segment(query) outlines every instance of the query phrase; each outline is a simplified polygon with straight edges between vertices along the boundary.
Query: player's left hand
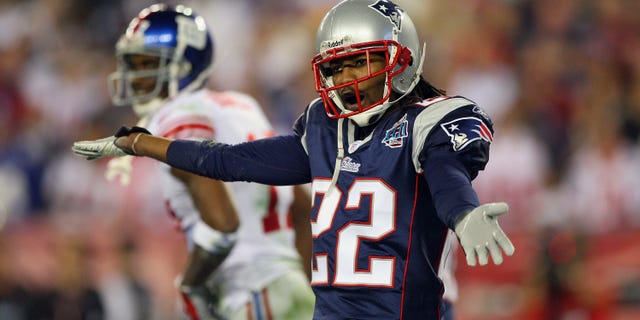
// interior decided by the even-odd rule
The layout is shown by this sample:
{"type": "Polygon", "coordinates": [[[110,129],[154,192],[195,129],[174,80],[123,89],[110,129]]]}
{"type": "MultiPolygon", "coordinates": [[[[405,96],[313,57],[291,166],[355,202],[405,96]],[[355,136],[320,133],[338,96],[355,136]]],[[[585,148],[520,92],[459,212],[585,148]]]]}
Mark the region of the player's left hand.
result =
{"type": "Polygon", "coordinates": [[[491,203],[482,205],[467,213],[455,226],[455,232],[466,255],[467,264],[471,266],[476,266],[476,261],[481,265],[486,265],[488,262],[488,254],[490,254],[493,261],[496,265],[502,264],[503,259],[501,249],[510,257],[514,252],[515,248],[498,224],[497,217],[508,212],[508,205],[502,201],[498,203],[491,203]]]}

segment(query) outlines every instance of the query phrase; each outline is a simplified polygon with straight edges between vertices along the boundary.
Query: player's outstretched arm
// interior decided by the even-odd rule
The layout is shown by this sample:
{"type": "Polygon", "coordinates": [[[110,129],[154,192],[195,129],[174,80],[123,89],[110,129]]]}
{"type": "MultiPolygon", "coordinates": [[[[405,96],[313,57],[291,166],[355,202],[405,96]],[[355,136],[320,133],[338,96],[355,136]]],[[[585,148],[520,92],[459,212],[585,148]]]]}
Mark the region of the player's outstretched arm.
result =
{"type": "Polygon", "coordinates": [[[485,204],[477,207],[460,218],[455,226],[455,232],[466,255],[467,264],[471,266],[476,266],[476,261],[481,265],[486,265],[488,262],[488,255],[490,254],[493,261],[497,266],[503,262],[502,251],[510,257],[516,249],[498,224],[497,217],[508,212],[508,205],[503,202],[485,204]]]}
{"type": "Polygon", "coordinates": [[[116,135],[99,140],[75,142],[72,148],[73,152],[90,160],[106,157],[122,156],[128,154],[153,158],[176,168],[200,175],[219,180],[228,181],[244,181],[255,182],[270,185],[296,185],[310,182],[310,173],[308,157],[300,138],[293,134],[260,139],[254,141],[231,145],[209,141],[173,140],[151,135],[145,129],[136,127],[129,129],[123,127],[116,135]]]}

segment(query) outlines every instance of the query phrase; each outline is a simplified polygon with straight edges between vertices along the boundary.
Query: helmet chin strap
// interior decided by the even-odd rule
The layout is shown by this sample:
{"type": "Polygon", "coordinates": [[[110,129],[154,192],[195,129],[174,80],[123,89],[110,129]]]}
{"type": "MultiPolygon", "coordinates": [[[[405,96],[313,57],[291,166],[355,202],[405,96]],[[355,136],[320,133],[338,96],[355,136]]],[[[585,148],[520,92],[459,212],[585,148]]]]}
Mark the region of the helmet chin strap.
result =
{"type": "Polygon", "coordinates": [[[339,118],[337,121],[337,155],[333,173],[329,188],[326,195],[327,197],[332,195],[332,194],[336,188],[336,185],[341,168],[342,162],[344,157],[343,136],[343,128],[344,118],[339,118]]]}
{"type": "Polygon", "coordinates": [[[370,125],[373,121],[372,120],[376,119],[390,107],[391,103],[387,101],[378,106],[358,114],[348,117],[348,118],[354,122],[359,126],[362,127],[370,125]]]}
{"type": "Polygon", "coordinates": [[[165,99],[157,97],[154,98],[142,103],[137,103],[133,104],[132,108],[134,112],[140,119],[148,117],[151,114],[161,107],[165,100],[165,99]]]}

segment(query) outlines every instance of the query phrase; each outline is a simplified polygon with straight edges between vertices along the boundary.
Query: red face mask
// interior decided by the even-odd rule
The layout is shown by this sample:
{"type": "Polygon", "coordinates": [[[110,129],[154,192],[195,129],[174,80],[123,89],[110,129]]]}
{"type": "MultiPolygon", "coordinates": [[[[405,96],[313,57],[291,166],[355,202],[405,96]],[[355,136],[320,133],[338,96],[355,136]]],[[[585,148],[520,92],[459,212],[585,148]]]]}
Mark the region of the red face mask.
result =
{"type": "Polygon", "coordinates": [[[346,118],[364,112],[389,100],[392,90],[392,79],[404,71],[411,61],[411,54],[409,50],[401,46],[398,42],[389,40],[367,42],[333,48],[316,55],[312,60],[316,89],[323,101],[328,116],[332,118],[346,118]],[[333,78],[335,69],[331,66],[341,66],[340,60],[354,59],[359,56],[366,56],[366,75],[340,84],[336,85],[333,78]],[[384,92],[379,100],[363,105],[363,95],[360,91],[360,86],[363,82],[386,73],[384,92]],[[373,55],[384,58],[385,66],[379,70],[373,71],[371,65],[373,55]],[[346,95],[339,93],[346,91],[350,93],[346,95]],[[350,87],[351,90],[343,90],[350,87]]]}

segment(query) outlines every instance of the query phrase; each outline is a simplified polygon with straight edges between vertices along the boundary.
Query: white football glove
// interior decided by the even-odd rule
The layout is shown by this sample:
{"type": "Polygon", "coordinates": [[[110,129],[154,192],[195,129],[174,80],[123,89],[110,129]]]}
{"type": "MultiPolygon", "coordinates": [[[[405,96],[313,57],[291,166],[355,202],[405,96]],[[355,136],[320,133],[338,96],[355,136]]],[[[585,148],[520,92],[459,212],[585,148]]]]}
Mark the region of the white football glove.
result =
{"type": "Polygon", "coordinates": [[[455,226],[455,232],[466,255],[467,264],[471,266],[476,266],[476,257],[480,265],[486,265],[488,262],[488,253],[490,254],[494,264],[498,265],[502,263],[503,259],[500,248],[510,257],[514,252],[515,248],[498,224],[497,217],[508,212],[508,205],[503,202],[485,204],[480,206],[467,213],[455,226]]]}
{"type": "Polygon", "coordinates": [[[108,181],[112,181],[117,179],[122,186],[128,186],[131,181],[131,173],[133,169],[132,162],[134,156],[124,156],[122,157],[114,158],[109,160],[107,164],[107,169],[105,173],[105,177],[108,181]]]}
{"type": "Polygon", "coordinates": [[[84,157],[88,160],[94,160],[99,159],[105,157],[119,157],[127,155],[127,153],[115,145],[116,135],[96,140],[78,141],[73,143],[72,150],[74,154],[84,157]]]}
{"type": "Polygon", "coordinates": [[[85,157],[88,160],[93,160],[105,157],[121,157],[127,155],[133,155],[133,151],[121,149],[115,145],[115,141],[120,137],[135,133],[151,134],[147,129],[135,126],[130,128],[123,126],[112,136],[96,140],[82,141],[78,141],[74,143],[71,149],[77,155],[85,157]]]}

